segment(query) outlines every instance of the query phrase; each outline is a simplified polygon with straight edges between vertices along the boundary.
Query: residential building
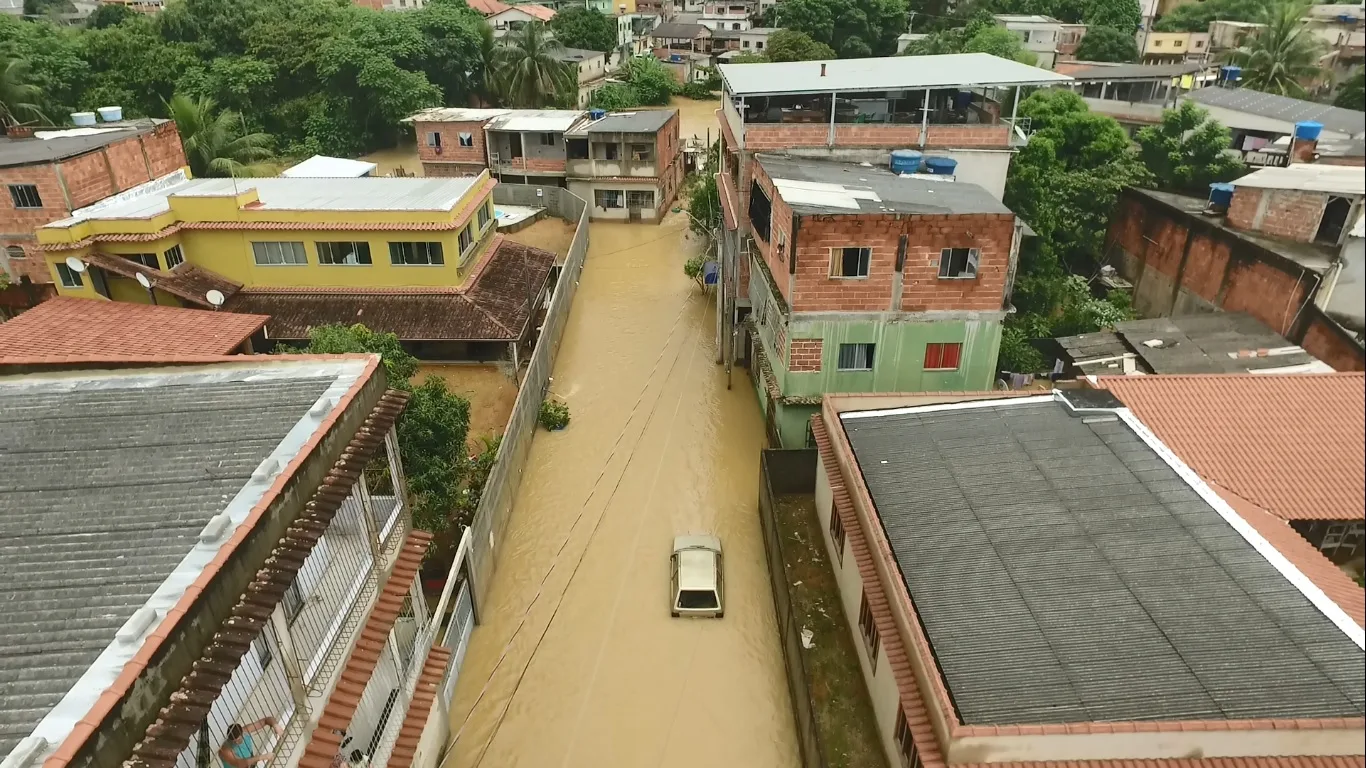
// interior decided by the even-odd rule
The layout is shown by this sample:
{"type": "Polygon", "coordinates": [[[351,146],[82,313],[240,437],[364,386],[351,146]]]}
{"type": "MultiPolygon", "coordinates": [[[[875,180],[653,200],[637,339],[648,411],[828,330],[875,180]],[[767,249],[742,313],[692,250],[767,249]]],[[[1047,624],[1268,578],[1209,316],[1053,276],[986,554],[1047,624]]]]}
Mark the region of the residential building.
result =
{"type": "Polygon", "coordinates": [[[751,308],[750,371],[769,426],[771,444],[798,448],[808,441],[807,425],[824,392],[892,392],[986,390],[994,385],[998,347],[1024,226],[997,198],[976,184],[939,177],[902,177],[880,168],[758,153],[746,216],[752,241],[748,291],[751,308]]]}
{"type": "Polygon", "coordinates": [[[483,16],[487,19],[511,8],[512,6],[499,0],[467,0],[467,4],[470,8],[483,16]]]}
{"type": "Polygon", "coordinates": [[[673,203],[683,177],[682,149],[677,109],[664,110],[644,110],[632,113],[613,113],[581,123],[566,133],[568,190],[589,203],[590,219],[660,222],[673,203]]]}
{"type": "Polygon", "coordinates": [[[678,110],[641,109],[636,111],[599,114],[576,111],[494,110],[435,107],[406,118],[414,125],[425,174],[429,176],[459,176],[491,169],[505,180],[566,187],[590,204],[591,218],[630,221],[659,221],[676,197],[683,173],[678,110]],[[529,148],[517,160],[527,165],[509,165],[505,158],[522,147],[529,148]]]}
{"type": "Polygon", "coordinates": [[[531,22],[546,24],[555,16],[555,11],[547,6],[536,4],[520,4],[511,6],[492,14],[487,17],[487,21],[492,28],[495,37],[502,37],[511,32],[517,32],[531,22]]]}
{"type": "Polygon", "coordinates": [[[1074,78],[1069,88],[1083,97],[1091,111],[1111,116],[1133,136],[1143,127],[1160,123],[1164,109],[1174,108],[1184,94],[1212,85],[1218,76],[1217,71],[1197,62],[1183,62],[1171,64],[1127,64],[1077,61],[1058,63],[1057,70],[1074,78]]]}
{"type": "Polygon", "coordinates": [[[734,31],[722,28],[711,32],[711,54],[720,61],[719,57],[727,52],[740,52],[742,32],[734,31]]]}
{"type": "Polygon", "coordinates": [[[700,24],[688,24],[671,22],[658,25],[650,33],[651,47],[655,57],[662,60],[682,62],[690,59],[693,54],[709,54],[711,50],[711,30],[700,24]]]}
{"type": "Polygon", "coordinates": [[[554,55],[561,62],[575,69],[578,87],[577,104],[580,109],[587,108],[592,94],[606,83],[608,58],[604,52],[572,48],[564,48],[554,55]]]}
{"type": "Polygon", "coordinates": [[[1140,52],[1145,48],[1147,35],[1151,32],[1153,24],[1155,23],[1158,12],[1159,0],[1140,0],[1140,19],[1138,28],[1135,34],[1135,40],[1137,48],[1140,52]]]}
{"type": "Polygon", "coordinates": [[[1363,182],[1360,169],[1295,163],[1288,168],[1267,168],[1238,180],[1227,208],[1208,199],[1150,190],[1125,189],[1110,222],[1106,251],[1119,276],[1133,284],[1133,306],[1141,317],[1164,317],[1221,311],[1247,313],[1337,371],[1366,370],[1366,352],[1361,341],[1366,325],[1359,289],[1336,290],[1337,282],[1345,277],[1347,285],[1361,286],[1361,264],[1343,261],[1351,243],[1350,228],[1342,223],[1359,221],[1363,182]]]}
{"type": "Polygon", "coordinates": [[[663,16],[647,13],[618,15],[617,19],[618,31],[618,42],[617,47],[620,54],[628,57],[650,55],[651,51],[649,36],[650,31],[658,24],[662,22],[663,16]]]}
{"type": "Polygon", "coordinates": [[[902,54],[908,49],[911,44],[927,38],[929,34],[921,33],[911,33],[907,32],[898,36],[897,41],[897,53],[902,54]]]}
{"type": "MultiPolygon", "coordinates": [[[[675,4],[673,0],[637,0],[634,9],[630,14],[636,14],[654,16],[658,24],[672,19],[675,14],[675,4]]],[[[623,4],[619,3],[616,8],[616,14],[623,15],[623,4]]]]}
{"type": "Polygon", "coordinates": [[[750,3],[733,0],[710,0],[703,4],[702,13],[699,24],[713,31],[729,31],[740,32],[751,28],[750,18],[752,11],[750,3]]]}
{"type": "Polygon", "coordinates": [[[1303,19],[1305,29],[1320,40],[1329,51],[1326,62],[1332,69],[1333,82],[1340,82],[1366,61],[1366,6],[1359,2],[1353,5],[1343,4],[1312,5],[1303,19]]]}
{"type": "Polygon", "coordinates": [[[956,181],[979,186],[998,201],[1003,195],[1011,156],[1028,138],[1008,106],[1011,89],[1024,85],[1047,86],[1069,82],[1066,76],[986,54],[955,54],[819,61],[720,65],[723,81],[721,108],[721,172],[718,176],[726,226],[722,234],[721,289],[718,304],[718,343],[726,359],[737,360],[750,345],[742,323],[750,313],[751,255],[757,253],[748,212],[756,175],[755,152],[781,152],[795,158],[860,162],[886,169],[893,149],[910,149],[954,161],[956,181]]]}
{"type": "Polygon", "coordinates": [[[497,233],[491,193],[496,183],[487,172],[464,178],[273,178],[189,180],[87,208],[38,229],[47,266],[63,296],[213,308],[272,316],[263,336],[271,343],[305,340],[311,328],[327,323],[364,321],[375,332],[394,332],[416,355],[431,359],[519,360],[518,348],[531,340],[534,311],[546,289],[556,254],[511,243],[497,233]]]}
{"type": "Polygon", "coordinates": [[[1088,26],[1084,24],[1073,24],[1063,23],[1059,32],[1056,62],[1076,60],[1076,52],[1085,36],[1088,26]]]}
{"type": "Polygon", "coordinates": [[[100,5],[110,4],[113,5],[120,5],[133,11],[145,14],[155,14],[165,9],[165,0],[97,0],[100,5]]]}
{"type": "Polygon", "coordinates": [[[1226,55],[1231,51],[1242,46],[1261,32],[1267,26],[1261,23],[1221,20],[1211,21],[1208,29],[1209,39],[1209,53],[1212,62],[1223,62],[1226,55]]]}
{"type": "MultiPolygon", "coordinates": [[[[1314,463],[1320,449],[1346,455],[1351,446],[1307,437],[1294,448],[1228,445],[1235,432],[1197,436],[1190,445],[1215,454],[1202,470],[1163,438],[1165,422],[1108,391],[1085,388],[1029,396],[977,393],[960,396],[828,396],[812,423],[815,451],[815,513],[888,764],[934,768],[979,762],[985,754],[1003,763],[1119,768],[1140,761],[1167,761],[1191,768],[1289,768],[1307,761],[1334,768],[1358,767],[1363,759],[1363,590],[1283,521],[1258,509],[1270,497],[1294,497],[1296,491],[1278,482],[1297,468],[1335,482],[1314,463]],[[1230,474],[1251,477],[1257,473],[1233,457],[1264,449],[1264,466],[1305,449],[1271,477],[1237,483],[1265,490],[1250,501],[1222,482],[1230,474]]],[[[1186,436],[1202,431],[1208,407],[1221,409],[1220,421],[1257,422],[1224,406],[1218,387],[1170,424],[1186,436]]],[[[1301,411],[1318,410],[1317,424],[1340,414],[1337,399],[1317,409],[1292,406],[1251,431],[1266,435],[1301,411]]],[[[1152,390],[1192,379],[1153,376],[1152,390]]],[[[1267,408],[1295,399],[1272,396],[1255,398],[1267,408]]],[[[1342,418],[1361,423],[1360,401],[1342,418]]],[[[1273,377],[1274,384],[1293,384],[1298,377],[1273,377]]]]}
{"type": "Polygon", "coordinates": [[[437,638],[462,638],[469,619],[467,582],[458,556],[441,599],[430,611],[418,572],[432,535],[413,528],[394,425],[409,395],[389,388],[378,355],[132,359],[0,377],[0,420],[11,443],[0,460],[7,491],[0,500],[0,529],[9,545],[2,552],[0,670],[11,681],[0,698],[0,752],[7,766],[193,766],[215,761],[233,723],[250,727],[255,744],[282,765],[331,765],[344,739],[377,766],[432,765],[449,732],[447,709],[460,647],[444,647],[437,638]],[[445,615],[456,596],[457,626],[447,633],[445,615]]]}
{"type": "Polygon", "coordinates": [[[1334,563],[1361,576],[1364,555],[1362,499],[1366,497],[1366,475],[1361,458],[1366,452],[1366,381],[1360,373],[1278,377],[1235,375],[1206,376],[1101,378],[1099,383],[1122,401],[1157,437],[1244,517],[1262,517],[1265,524],[1291,527],[1334,563]]]}
{"type": "Polygon", "coordinates": [[[1208,58],[1209,32],[1154,32],[1147,33],[1141,53],[1143,64],[1167,64],[1185,62],[1206,62],[1208,58]]]}
{"type": "Polygon", "coordinates": [[[1063,24],[1050,16],[1022,14],[1002,14],[994,16],[997,24],[1021,36],[1024,49],[1037,57],[1037,66],[1049,70],[1053,69],[1057,58],[1059,40],[1063,29],[1063,24]]]}
{"type": "Polygon", "coordinates": [[[265,316],[66,297],[55,297],[0,325],[0,366],[11,366],[26,362],[57,361],[108,361],[117,358],[195,357],[253,353],[252,337],[260,332],[269,318],[265,316]]]}
{"type": "Polygon", "coordinates": [[[30,137],[25,129],[12,129],[0,139],[0,182],[9,190],[0,200],[0,265],[16,283],[25,278],[38,283],[53,282],[34,235],[37,229],[51,221],[146,182],[173,174],[188,164],[174,123],[168,120],[148,119],[102,123],[93,128],[60,128],[34,131],[30,137]]]}
{"type": "Polygon", "coordinates": [[[741,52],[761,53],[766,50],[769,37],[775,32],[779,31],[778,28],[762,27],[756,27],[745,30],[740,32],[740,48],[741,52]]]}

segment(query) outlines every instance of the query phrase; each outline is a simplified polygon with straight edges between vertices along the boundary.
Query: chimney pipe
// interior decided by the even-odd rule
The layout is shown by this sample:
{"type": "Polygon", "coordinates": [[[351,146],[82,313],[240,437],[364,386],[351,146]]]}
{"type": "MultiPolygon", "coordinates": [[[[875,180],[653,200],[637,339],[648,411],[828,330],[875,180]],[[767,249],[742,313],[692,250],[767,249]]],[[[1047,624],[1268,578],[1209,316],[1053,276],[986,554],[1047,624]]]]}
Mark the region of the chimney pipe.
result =
{"type": "Polygon", "coordinates": [[[820,65],[820,76],[825,78],[826,74],[826,63],[822,62],[820,65]]]}

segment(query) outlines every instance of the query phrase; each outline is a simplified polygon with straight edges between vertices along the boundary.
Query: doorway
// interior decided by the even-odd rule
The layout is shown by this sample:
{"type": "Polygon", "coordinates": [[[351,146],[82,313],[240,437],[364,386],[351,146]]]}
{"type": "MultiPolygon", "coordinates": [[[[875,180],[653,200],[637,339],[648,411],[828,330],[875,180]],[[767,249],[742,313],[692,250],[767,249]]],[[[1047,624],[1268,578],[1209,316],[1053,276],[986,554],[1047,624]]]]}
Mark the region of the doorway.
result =
{"type": "Polygon", "coordinates": [[[1316,242],[1337,245],[1340,240],[1343,230],[1346,226],[1352,207],[1352,199],[1336,196],[1330,196],[1329,201],[1325,207],[1315,239],[1316,242]]]}

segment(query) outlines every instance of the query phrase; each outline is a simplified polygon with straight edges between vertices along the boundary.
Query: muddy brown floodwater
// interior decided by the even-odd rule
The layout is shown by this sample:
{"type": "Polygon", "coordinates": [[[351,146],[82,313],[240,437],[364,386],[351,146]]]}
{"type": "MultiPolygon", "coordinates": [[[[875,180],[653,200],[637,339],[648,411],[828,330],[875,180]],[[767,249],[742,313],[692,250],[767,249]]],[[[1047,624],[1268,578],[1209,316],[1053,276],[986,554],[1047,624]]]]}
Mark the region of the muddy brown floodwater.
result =
{"type": "Polygon", "coordinates": [[[538,432],[498,556],[497,572],[462,669],[452,712],[452,729],[460,734],[448,766],[630,768],[654,767],[785,768],[798,764],[798,754],[756,510],[758,459],[764,429],[750,387],[737,371],[731,390],[715,358],[713,305],[680,271],[689,251],[684,217],[674,214],[663,225],[593,224],[591,246],[554,371],[552,391],[567,400],[573,421],[562,433],[538,432]],[[718,620],[672,619],[668,608],[669,554],[674,534],[712,531],[722,539],[725,556],[726,617],[718,620]]]}

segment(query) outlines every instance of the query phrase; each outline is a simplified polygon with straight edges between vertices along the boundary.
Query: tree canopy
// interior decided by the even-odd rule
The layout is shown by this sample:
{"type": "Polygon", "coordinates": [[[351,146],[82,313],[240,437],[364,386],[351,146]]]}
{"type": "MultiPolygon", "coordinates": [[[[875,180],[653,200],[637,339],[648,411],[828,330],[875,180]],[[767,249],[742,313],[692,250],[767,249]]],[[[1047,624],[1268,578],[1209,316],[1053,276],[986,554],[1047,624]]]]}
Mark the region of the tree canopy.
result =
{"type": "Polygon", "coordinates": [[[775,62],[805,61],[836,58],[836,52],[830,45],[814,41],[808,34],[796,30],[780,29],[769,36],[764,54],[764,60],[775,62]]]}
{"type": "Polygon", "coordinates": [[[1189,3],[1179,6],[1161,17],[1154,26],[1154,31],[1175,32],[1206,32],[1211,22],[1217,20],[1248,22],[1258,21],[1269,4],[1268,0],[1203,0],[1203,2],[1189,3]]]}
{"type": "Polygon", "coordinates": [[[576,72],[562,62],[558,56],[564,52],[564,44],[549,35],[546,27],[538,22],[529,22],[519,30],[509,33],[494,51],[494,72],[503,96],[509,106],[524,108],[542,108],[555,105],[567,90],[576,85],[576,72]]]}
{"type": "Polygon", "coordinates": [[[1360,70],[1339,84],[1333,104],[1338,107],[1360,111],[1366,110],[1366,70],[1360,70]]]}
{"type": "Polygon", "coordinates": [[[627,109],[640,106],[654,106],[668,104],[677,86],[671,70],[652,56],[641,56],[628,59],[618,72],[618,78],[624,82],[610,83],[593,92],[589,102],[593,107],[609,110],[627,109]]]}
{"type": "Polygon", "coordinates": [[[271,156],[271,137],[261,133],[247,133],[241,116],[229,110],[219,110],[210,97],[194,99],[177,94],[166,105],[169,116],[175,121],[192,174],[196,177],[252,176],[271,175],[277,169],[262,164],[271,156]]]}
{"type": "Polygon", "coordinates": [[[962,26],[973,18],[995,14],[1038,14],[1050,16],[1066,23],[1084,23],[1091,27],[1107,26],[1131,33],[1136,32],[1141,19],[1141,10],[1138,0],[960,0],[953,4],[953,12],[946,11],[944,0],[912,0],[910,10],[916,12],[916,29],[924,31],[940,31],[962,26]]]}
{"type": "Polygon", "coordinates": [[[1265,92],[1294,97],[1303,97],[1307,95],[1305,84],[1315,80],[1321,75],[1319,59],[1325,51],[1322,42],[1300,22],[1310,6],[1306,3],[1283,0],[1264,11],[1259,20],[1266,24],[1265,28],[1247,38],[1243,45],[1228,53],[1227,60],[1242,67],[1242,86],[1265,92]]]}
{"type": "Polygon", "coordinates": [[[1112,62],[1124,63],[1136,61],[1139,57],[1134,34],[1124,32],[1115,28],[1102,26],[1088,29],[1076,52],[1076,59],[1083,61],[1112,62]]]}
{"type": "Polygon", "coordinates": [[[979,52],[986,53],[1032,65],[1037,62],[1037,57],[1032,52],[1025,50],[1019,35],[996,24],[993,18],[987,13],[980,13],[967,21],[964,26],[935,32],[907,47],[904,55],[920,55],[979,52]]]}
{"type": "Polygon", "coordinates": [[[1227,128],[1210,118],[1206,110],[1189,101],[1183,101],[1178,109],[1164,110],[1161,124],[1142,128],[1136,137],[1140,148],[1140,156],[1160,187],[1204,195],[1210,183],[1228,181],[1242,174],[1245,170],[1240,159],[1228,153],[1231,142],[1231,133],[1227,128]]]}
{"type": "Polygon", "coordinates": [[[599,51],[611,56],[617,45],[617,27],[615,18],[583,6],[571,6],[560,11],[551,19],[550,27],[555,36],[565,47],[599,51]]]}
{"type": "Polygon", "coordinates": [[[0,127],[8,128],[28,120],[44,118],[39,102],[41,98],[41,90],[39,86],[30,81],[29,63],[20,58],[0,58],[0,127]]]}
{"type": "Polygon", "coordinates": [[[813,41],[827,45],[841,58],[852,58],[893,55],[897,47],[897,37],[907,29],[908,15],[906,0],[785,0],[774,11],[778,26],[804,33],[813,41]]]}

